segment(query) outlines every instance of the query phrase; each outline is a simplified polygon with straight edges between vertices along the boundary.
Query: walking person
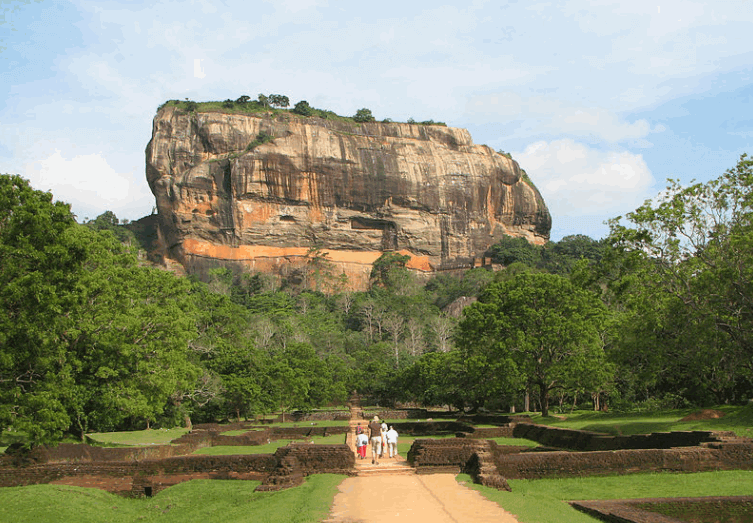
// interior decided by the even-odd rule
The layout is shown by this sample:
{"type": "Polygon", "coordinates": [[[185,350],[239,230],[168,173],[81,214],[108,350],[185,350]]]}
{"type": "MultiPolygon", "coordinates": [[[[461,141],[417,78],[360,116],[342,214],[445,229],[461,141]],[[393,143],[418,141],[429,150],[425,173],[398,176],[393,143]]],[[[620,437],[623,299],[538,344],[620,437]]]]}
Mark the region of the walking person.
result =
{"type": "Polygon", "coordinates": [[[385,421],[382,421],[381,425],[382,443],[382,447],[380,457],[383,457],[385,453],[387,450],[387,443],[386,434],[388,431],[388,427],[385,421]]]}
{"type": "Polygon", "coordinates": [[[372,454],[372,464],[378,465],[378,458],[382,452],[382,434],[381,425],[379,422],[378,416],[374,416],[373,420],[369,424],[370,437],[372,454]]]}
{"type": "Polygon", "coordinates": [[[357,446],[358,454],[360,459],[366,459],[366,449],[369,442],[368,436],[362,431],[357,435],[357,446]]]}
{"type": "Polygon", "coordinates": [[[392,458],[393,454],[396,458],[398,455],[397,448],[397,444],[398,434],[394,427],[390,426],[386,434],[386,439],[388,447],[389,457],[392,458]]]}

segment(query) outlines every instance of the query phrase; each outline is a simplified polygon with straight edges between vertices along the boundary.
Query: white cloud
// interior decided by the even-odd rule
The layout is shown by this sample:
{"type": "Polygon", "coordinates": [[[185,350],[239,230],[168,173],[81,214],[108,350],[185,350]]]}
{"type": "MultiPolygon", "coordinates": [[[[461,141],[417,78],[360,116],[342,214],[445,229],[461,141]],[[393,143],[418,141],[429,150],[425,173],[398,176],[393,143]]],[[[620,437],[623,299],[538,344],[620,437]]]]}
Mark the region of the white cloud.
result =
{"type": "Polygon", "coordinates": [[[25,174],[34,188],[51,192],[56,200],[70,203],[74,212],[81,218],[88,217],[92,218],[106,210],[111,210],[121,214],[126,213],[129,218],[138,218],[146,214],[145,210],[153,203],[153,198],[143,184],[134,181],[142,177],[141,173],[117,173],[100,154],[77,155],[72,158],[65,158],[58,149],[52,155],[44,159],[26,165],[25,174]],[[142,210],[134,215],[131,210],[137,208],[142,210]]]}
{"type": "Polygon", "coordinates": [[[206,76],[203,69],[201,65],[202,60],[197,58],[198,59],[194,59],[194,77],[201,79],[205,78],[206,76]]]}
{"type": "Polygon", "coordinates": [[[518,131],[526,134],[530,133],[586,137],[613,143],[641,139],[651,132],[650,124],[643,118],[632,122],[622,120],[615,112],[603,108],[571,104],[552,96],[522,96],[512,91],[501,92],[470,97],[466,106],[466,110],[473,120],[479,122],[489,122],[509,120],[524,120],[518,131]]]}
{"type": "Polygon", "coordinates": [[[517,161],[529,174],[541,192],[555,219],[559,216],[569,216],[604,215],[604,220],[634,209],[649,196],[655,180],[641,155],[615,150],[601,151],[568,139],[548,142],[542,141],[531,144],[521,153],[512,153],[517,161]]]}

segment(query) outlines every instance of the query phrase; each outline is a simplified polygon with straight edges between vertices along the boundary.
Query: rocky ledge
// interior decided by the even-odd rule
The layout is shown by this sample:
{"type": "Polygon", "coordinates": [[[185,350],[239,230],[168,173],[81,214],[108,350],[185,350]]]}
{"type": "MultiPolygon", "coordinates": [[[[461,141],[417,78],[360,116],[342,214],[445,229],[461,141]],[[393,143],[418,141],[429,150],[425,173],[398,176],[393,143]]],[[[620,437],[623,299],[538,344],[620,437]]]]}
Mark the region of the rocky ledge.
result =
{"type": "Polygon", "coordinates": [[[229,114],[218,112],[189,112],[173,106],[163,106],[154,117],[152,138],[146,149],[147,180],[157,200],[160,254],[165,261],[176,260],[191,273],[220,264],[285,275],[309,266],[317,256],[343,284],[345,274],[352,289],[365,289],[372,263],[386,250],[410,255],[409,268],[426,273],[482,264],[485,251],[503,235],[520,236],[539,245],[547,241],[552,219],[537,188],[526,180],[516,162],[483,145],[474,145],[467,130],[441,126],[392,123],[356,123],[344,120],[305,118],[291,113],[229,114]]]}

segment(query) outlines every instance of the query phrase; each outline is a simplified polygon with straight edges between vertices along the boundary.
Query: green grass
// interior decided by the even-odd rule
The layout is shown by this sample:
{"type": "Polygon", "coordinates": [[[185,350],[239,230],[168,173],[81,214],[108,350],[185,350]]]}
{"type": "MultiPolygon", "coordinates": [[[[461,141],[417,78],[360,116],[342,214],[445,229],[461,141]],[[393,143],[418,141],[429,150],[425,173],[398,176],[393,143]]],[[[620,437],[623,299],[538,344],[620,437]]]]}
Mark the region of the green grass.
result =
{"type": "Polygon", "coordinates": [[[620,476],[530,480],[507,480],[513,492],[505,492],[473,484],[469,475],[458,475],[458,481],[476,490],[514,515],[522,523],[593,523],[597,520],[570,507],[565,501],[592,499],[628,499],[654,497],[681,497],[749,495],[753,488],[753,471],[719,471],[689,474],[658,473],[654,474],[636,474],[620,476]]]}
{"type": "Polygon", "coordinates": [[[498,437],[494,438],[486,438],[490,441],[493,441],[499,445],[518,446],[523,446],[533,448],[540,446],[538,442],[522,438],[502,437],[498,437]]]}
{"type": "Polygon", "coordinates": [[[251,446],[217,446],[200,448],[193,453],[193,455],[210,455],[214,456],[227,455],[269,454],[273,454],[278,448],[283,447],[290,443],[293,440],[277,440],[268,444],[251,446]]]}
{"type": "Polygon", "coordinates": [[[349,420],[324,420],[322,421],[307,421],[289,422],[269,424],[265,424],[264,427],[279,428],[284,428],[299,427],[304,428],[323,427],[349,426],[349,420]]]}
{"type": "Polygon", "coordinates": [[[195,455],[231,455],[254,454],[272,454],[279,448],[287,445],[292,442],[307,442],[314,441],[314,444],[345,444],[345,434],[339,434],[329,436],[308,438],[304,440],[293,440],[287,439],[272,441],[268,444],[253,446],[218,446],[201,448],[194,452],[195,455]]]}
{"type": "Polygon", "coordinates": [[[701,409],[692,409],[670,410],[648,413],[608,413],[588,411],[576,411],[571,414],[565,414],[566,420],[560,420],[553,417],[544,418],[539,415],[531,416],[534,422],[553,426],[619,435],[645,434],[655,432],[703,430],[733,431],[739,436],[753,438],[753,404],[744,407],[734,406],[722,406],[713,408],[727,413],[724,418],[715,419],[681,422],[680,419],[701,409]]]}
{"type": "Polygon", "coordinates": [[[173,428],[171,429],[155,429],[136,431],[131,431],[87,434],[91,439],[99,443],[135,446],[162,445],[167,444],[187,433],[189,429],[183,428],[173,428]]]}
{"type": "Polygon", "coordinates": [[[243,435],[250,432],[255,432],[259,429],[243,429],[239,430],[232,430],[219,433],[224,436],[238,436],[243,435]]]}
{"type": "Polygon", "coordinates": [[[254,521],[254,523],[321,522],[327,515],[338,485],[346,476],[326,474],[308,477],[302,486],[277,492],[253,492],[259,481],[217,480],[194,480],[166,489],[152,498],[129,499],[95,489],[56,485],[37,485],[25,487],[11,487],[0,489],[0,521],[47,523],[67,522],[88,523],[102,522],[123,523],[139,522],[182,523],[198,522],[229,523],[254,521]]]}

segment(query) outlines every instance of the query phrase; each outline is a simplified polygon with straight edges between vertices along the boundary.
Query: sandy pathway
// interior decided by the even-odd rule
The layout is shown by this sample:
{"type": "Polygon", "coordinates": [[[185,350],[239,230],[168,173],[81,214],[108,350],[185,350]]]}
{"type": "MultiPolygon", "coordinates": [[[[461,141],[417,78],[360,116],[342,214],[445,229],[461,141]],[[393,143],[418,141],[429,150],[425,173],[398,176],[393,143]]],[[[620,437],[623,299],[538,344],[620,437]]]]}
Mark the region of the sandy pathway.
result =
{"type": "MultiPolygon", "coordinates": [[[[380,465],[371,465],[371,452],[369,448],[366,460],[355,459],[359,476],[346,479],[339,486],[340,493],[335,496],[331,511],[326,523],[379,523],[383,522],[442,523],[517,523],[515,517],[477,492],[459,484],[453,474],[416,475],[403,456],[379,458],[380,465]]],[[[350,429],[346,437],[346,443],[355,452],[355,428],[359,423],[365,428],[369,421],[362,418],[360,405],[356,399],[350,406],[351,414],[350,429]]]]}
{"type": "Polygon", "coordinates": [[[382,474],[365,477],[353,477],[345,480],[339,485],[340,493],[335,496],[332,509],[327,523],[372,523],[408,521],[412,522],[451,523],[517,523],[516,519],[493,502],[488,500],[475,491],[458,484],[453,474],[411,475],[398,475],[382,474]]]}

